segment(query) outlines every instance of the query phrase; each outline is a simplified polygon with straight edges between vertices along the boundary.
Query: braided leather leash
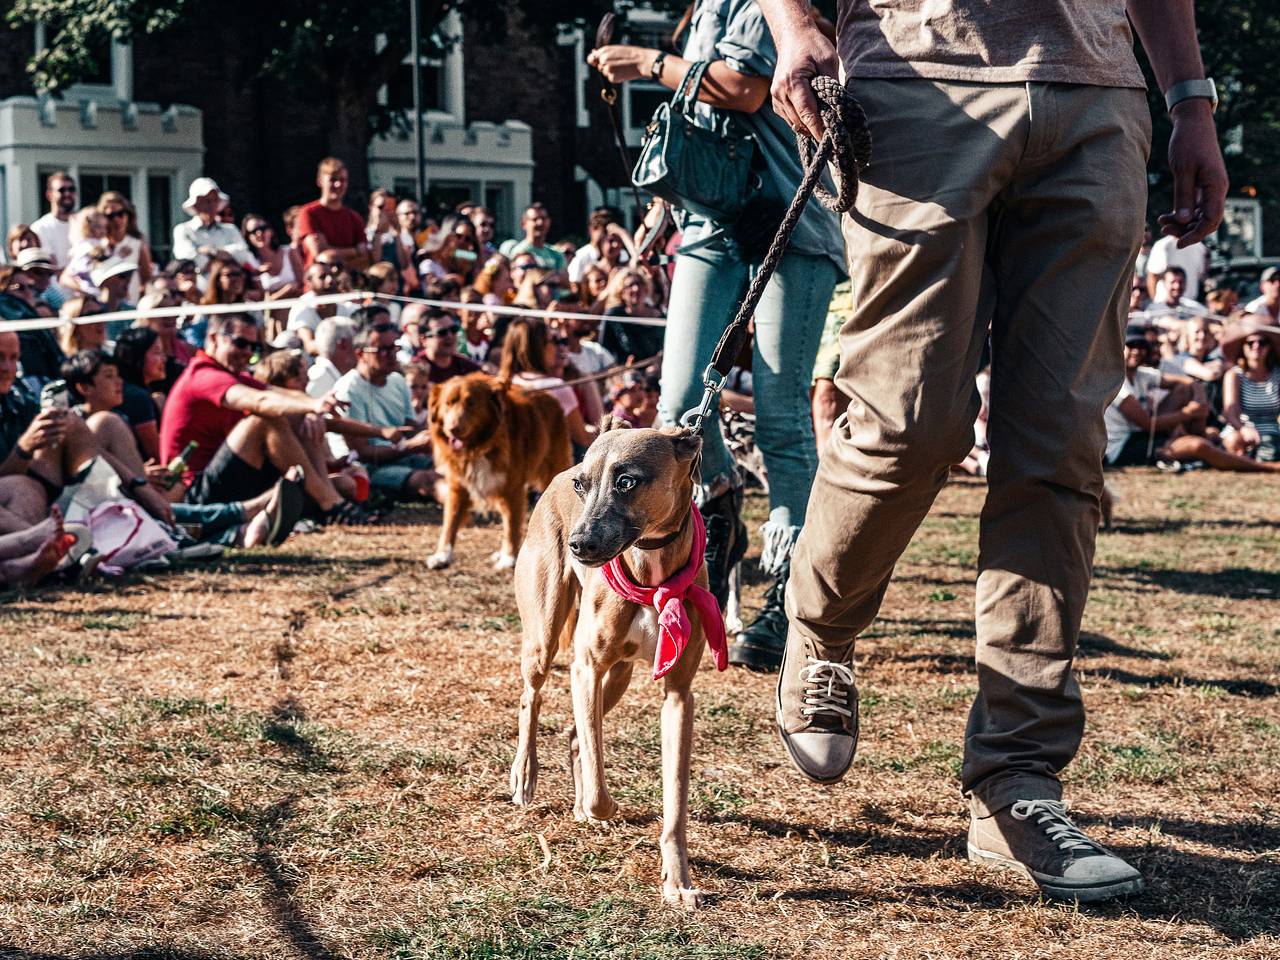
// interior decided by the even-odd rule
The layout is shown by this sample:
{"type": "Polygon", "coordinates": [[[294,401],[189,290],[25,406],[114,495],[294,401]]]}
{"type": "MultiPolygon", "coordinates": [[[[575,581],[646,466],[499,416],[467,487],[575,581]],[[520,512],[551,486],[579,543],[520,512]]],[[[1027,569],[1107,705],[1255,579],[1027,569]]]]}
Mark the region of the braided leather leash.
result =
{"type": "Polygon", "coordinates": [[[817,97],[825,130],[822,140],[816,146],[806,134],[797,134],[798,153],[805,168],[802,180],[750,285],[735,318],[724,331],[703,374],[704,392],[700,405],[682,415],[681,424],[699,433],[706,419],[716,407],[717,398],[748,336],[748,324],[770,279],[784,254],[808,198],[814,194],[825,207],[837,213],[844,213],[852,208],[857,194],[859,174],[870,163],[871,138],[862,106],[835,78],[820,76],[812,79],[811,85],[817,97]],[[819,184],[823,168],[830,162],[834,167],[832,172],[837,193],[833,195],[819,184]]]}

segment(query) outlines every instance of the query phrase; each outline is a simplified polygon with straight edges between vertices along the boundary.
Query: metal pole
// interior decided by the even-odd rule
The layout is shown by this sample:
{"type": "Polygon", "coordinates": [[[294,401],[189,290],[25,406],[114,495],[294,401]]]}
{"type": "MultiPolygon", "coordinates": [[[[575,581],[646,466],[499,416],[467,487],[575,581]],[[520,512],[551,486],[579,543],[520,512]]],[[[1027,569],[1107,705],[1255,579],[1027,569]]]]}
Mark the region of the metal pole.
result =
{"type": "Polygon", "coordinates": [[[427,216],[425,205],[425,167],[423,117],[421,95],[420,0],[409,0],[410,12],[411,53],[412,63],[411,72],[412,94],[414,152],[415,160],[415,178],[417,198],[423,209],[423,217],[427,216]]]}

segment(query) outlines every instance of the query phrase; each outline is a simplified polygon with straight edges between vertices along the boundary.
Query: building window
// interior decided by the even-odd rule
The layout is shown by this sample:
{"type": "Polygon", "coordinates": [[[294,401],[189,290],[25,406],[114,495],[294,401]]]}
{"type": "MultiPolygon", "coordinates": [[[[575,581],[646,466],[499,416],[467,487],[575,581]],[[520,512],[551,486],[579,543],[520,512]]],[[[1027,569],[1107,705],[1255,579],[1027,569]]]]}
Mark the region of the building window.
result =
{"type": "MultiPolygon", "coordinates": [[[[421,56],[421,103],[424,114],[447,114],[461,122],[464,114],[464,86],[462,28],[461,19],[456,11],[450,11],[438,31],[445,50],[444,55],[436,57],[421,56]]],[[[377,96],[378,102],[392,110],[412,113],[412,55],[407,53],[393,78],[380,89],[377,96]]],[[[386,42],[386,35],[379,35],[376,40],[376,49],[384,49],[386,42]]]]}
{"type": "Polygon", "coordinates": [[[98,172],[81,169],[79,173],[79,198],[81,206],[94,206],[102,194],[109,191],[119,192],[133,201],[133,179],[130,174],[110,172],[98,172]]]}
{"type": "Polygon", "coordinates": [[[428,187],[424,215],[439,219],[452,214],[458,205],[468,202],[476,202],[480,194],[480,186],[477,182],[459,181],[433,180],[428,187]]]}
{"type": "Polygon", "coordinates": [[[514,235],[515,213],[513,208],[514,185],[510,182],[486,182],[484,192],[484,205],[493,216],[496,224],[495,233],[497,237],[514,235]]]}
{"type": "Polygon", "coordinates": [[[150,174],[147,178],[147,195],[148,199],[147,212],[146,237],[151,248],[153,261],[162,266],[170,259],[173,224],[173,208],[172,204],[173,186],[173,176],[169,174],[150,174]]]}
{"type": "MultiPolygon", "coordinates": [[[[102,99],[128,101],[133,101],[133,53],[131,44],[117,42],[105,34],[98,34],[91,39],[92,67],[74,84],[66,88],[64,92],[67,99],[102,99]]],[[[37,54],[46,47],[48,37],[51,32],[45,24],[37,23],[34,30],[35,46],[37,54]]]]}
{"type": "MultiPolygon", "coordinates": [[[[422,85],[421,96],[421,106],[424,111],[446,111],[447,107],[443,99],[443,65],[441,61],[423,58],[420,76],[422,85]]],[[[413,107],[412,62],[411,56],[401,63],[396,73],[386,87],[386,106],[392,110],[411,112],[413,107]]]]}

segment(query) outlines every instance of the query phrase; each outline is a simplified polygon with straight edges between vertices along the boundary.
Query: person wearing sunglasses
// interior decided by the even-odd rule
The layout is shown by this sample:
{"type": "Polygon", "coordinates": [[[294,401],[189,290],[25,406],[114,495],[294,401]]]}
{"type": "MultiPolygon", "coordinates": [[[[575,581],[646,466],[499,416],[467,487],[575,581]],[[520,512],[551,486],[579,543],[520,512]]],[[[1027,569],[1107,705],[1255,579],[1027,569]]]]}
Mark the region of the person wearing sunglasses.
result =
{"type": "Polygon", "coordinates": [[[160,462],[167,463],[194,442],[198,446],[187,456],[186,502],[200,504],[237,502],[254,499],[300,468],[309,514],[321,524],[351,524],[365,521],[365,513],[337,492],[327,474],[328,450],[324,441],[323,420],[342,406],[332,392],[314,399],[303,392],[267,386],[247,372],[253,356],[261,350],[261,333],[256,319],[249,314],[212,314],[205,344],[178,378],[166,401],[160,432],[160,462]]]}
{"type": "MultiPolygon", "coordinates": [[[[51,329],[19,331],[24,385],[37,394],[44,383],[59,376],[59,367],[66,357],[51,329]]],[[[20,320],[37,318],[38,314],[34,306],[34,282],[24,271],[13,265],[0,266],[0,320],[20,320]]]]}
{"type": "Polygon", "coordinates": [[[390,496],[409,499],[428,499],[432,497],[437,477],[429,455],[431,444],[429,432],[418,428],[410,390],[397,361],[399,329],[384,306],[376,304],[359,310],[353,318],[356,328],[353,342],[357,353],[356,367],[340,377],[333,393],[346,405],[348,418],[378,428],[401,432],[396,440],[388,436],[366,437],[351,435],[333,438],[334,453],[342,455],[352,451],[366,470],[372,486],[390,496]]]}
{"type": "Polygon", "coordinates": [[[153,263],[150,247],[137,225],[136,209],[128,197],[118,191],[106,191],[99,198],[96,206],[107,222],[106,247],[111,258],[135,264],[136,271],[131,279],[128,289],[128,300],[136,302],[143,287],[153,275],[153,263]]]}
{"type": "Polygon", "coordinates": [[[449,379],[479,371],[481,367],[474,361],[457,353],[462,326],[456,317],[438,308],[428,307],[423,312],[419,321],[421,348],[414,358],[414,362],[427,365],[429,369],[429,379],[432,384],[441,383],[449,379]]]}
{"type": "Polygon", "coordinates": [[[45,197],[49,205],[49,211],[32,223],[31,228],[40,239],[39,245],[50,252],[58,269],[64,267],[68,261],[72,241],[70,232],[71,218],[77,208],[78,192],[75,182],[66,171],[59,170],[47,176],[45,197]]]}
{"type": "Polygon", "coordinates": [[[1229,366],[1223,382],[1224,418],[1229,426],[1223,431],[1223,443],[1232,453],[1269,463],[1280,460],[1280,334],[1273,332],[1268,315],[1250,315],[1223,333],[1222,354],[1229,366]]]}

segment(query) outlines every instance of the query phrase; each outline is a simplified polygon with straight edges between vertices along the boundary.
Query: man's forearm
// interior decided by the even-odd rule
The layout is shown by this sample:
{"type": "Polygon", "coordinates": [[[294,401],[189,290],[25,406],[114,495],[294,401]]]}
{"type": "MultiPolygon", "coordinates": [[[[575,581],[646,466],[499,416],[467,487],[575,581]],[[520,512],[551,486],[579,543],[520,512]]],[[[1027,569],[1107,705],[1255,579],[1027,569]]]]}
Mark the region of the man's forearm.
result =
{"type": "MultiPolygon", "coordinates": [[[[1183,80],[1204,78],[1205,74],[1195,23],[1193,0],[1128,0],[1127,9],[1151,64],[1161,91],[1165,91],[1173,84],[1183,80]]],[[[777,0],[762,0],[762,5],[777,0]]]]}
{"type": "Polygon", "coordinates": [[[810,14],[811,6],[810,0],[758,0],[758,4],[765,17],[775,41],[780,41],[784,33],[807,28],[818,29],[810,14]]]}

